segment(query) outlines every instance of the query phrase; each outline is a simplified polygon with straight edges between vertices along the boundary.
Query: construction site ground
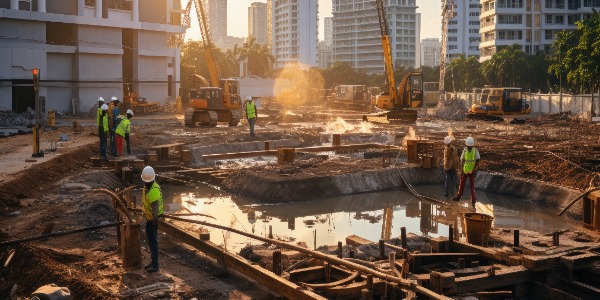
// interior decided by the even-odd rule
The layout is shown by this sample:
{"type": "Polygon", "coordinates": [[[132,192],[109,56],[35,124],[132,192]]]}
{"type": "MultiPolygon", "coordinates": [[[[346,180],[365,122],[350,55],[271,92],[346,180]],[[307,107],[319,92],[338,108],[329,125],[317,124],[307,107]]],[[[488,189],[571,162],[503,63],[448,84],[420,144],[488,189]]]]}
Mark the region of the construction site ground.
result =
{"type": "MultiPolygon", "coordinates": [[[[541,117],[522,124],[511,125],[498,122],[470,121],[449,121],[427,116],[421,117],[416,125],[390,124],[381,118],[369,123],[361,122],[361,115],[348,112],[344,119],[339,118],[340,111],[315,115],[313,108],[293,108],[284,113],[260,111],[255,138],[249,137],[247,124],[243,123],[236,127],[220,125],[215,128],[187,128],[183,126],[183,115],[160,113],[136,116],[132,121],[132,155],[124,158],[146,159],[149,146],[178,143],[188,145],[219,147],[221,153],[236,152],[235,144],[289,140],[299,147],[317,146],[331,143],[331,133],[342,133],[342,144],[363,143],[378,143],[401,146],[406,138],[429,139],[439,144],[450,131],[460,145],[467,136],[473,136],[481,155],[481,169],[529,179],[534,179],[576,190],[583,190],[600,185],[596,161],[596,150],[600,149],[598,126],[573,120],[563,120],[541,117]]],[[[141,270],[124,270],[121,265],[120,252],[114,227],[0,248],[0,262],[4,263],[12,250],[16,255],[4,266],[0,266],[0,294],[12,297],[27,297],[39,286],[50,283],[69,287],[75,299],[136,298],[261,299],[268,298],[268,293],[250,281],[216,267],[203,253],[181,244],[165,235],[160,236],[160,273],[148,274],[141,270]],[[136,294],[135,289],[157,283],[166,284],[170,287],[153,293],[136,294]]],[[[59,119],[57,128],[42,134],[42,148],[47,152],[43,158],[31,158],[31,134],[0,138],[0,242],[39,235],[48,223],[55,223],[54,231],[68,230],[115,221],[115,212],[107,197],[91,192],[97,188],[115,189],[124,187],[123,181],[114,175],[110,167],[93,167],[91,157],[100,155],[94,119],[76,120],[83,125],[83,133],[73,133],[72,119],[59,119]]],[[[366,160],[350,156],[337,158],[315,155],[299,156],[297,162],[289,166],[277,166],[276,159],[251,159],[224,161],[202,161],[194,154],[195,164],[186,167],[193,168],[218,166],[231,174],[256,164],[269,166],[260,171],[276,179],[294,175],[307,177],[344,172],[359,172],[381,162],[381,158],[366,160]]],[[[147,263],[150,256],[146,246],[142,244],[143,263],[147,263]]]]}

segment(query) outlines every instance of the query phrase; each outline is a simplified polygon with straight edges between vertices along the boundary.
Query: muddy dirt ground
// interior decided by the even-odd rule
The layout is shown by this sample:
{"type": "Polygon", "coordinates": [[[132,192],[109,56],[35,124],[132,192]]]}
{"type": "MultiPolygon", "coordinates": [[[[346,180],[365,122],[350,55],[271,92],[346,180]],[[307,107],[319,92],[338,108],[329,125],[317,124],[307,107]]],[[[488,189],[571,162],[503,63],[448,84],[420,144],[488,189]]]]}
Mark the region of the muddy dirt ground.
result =
{"type": "MultiPolygon", "coordinates": [[[[421,118],[416,125],[390,124],[382,120],[374,123],[360,123],[361,115],[345,111],[344,120],[340,119],[341,111],[315,115],[314,109],[295,109],[281,116],[260,114],[256,138],[249,137],[246,123],[235,127],[219,126],[215,128],[184,128],[182,115],[157,114],[134,117],[133,122],[133,155],[127,158],[146,159],[148,147],[161,144],[180,143],[199,146],[218,145],[226,152],[228,145],[244,142],[294,140],[300,146],[314,146],[331,143],[331,133],[342,133],[342,143],[382,143],[401,146],[406,137],[431,139],[439,145],[450,130],[458,142],[470,135],[474,137],[482,157],[481,169],[495,171],[520,177],[540,180],[574,189],[584,190],[600,184],[596,159],[600,127],[575,121],[540,118],[518,125],[477,121],[448,121],[429,117],[421,118]]],[[[12,250],[15,254],[9,264],[0,268],[0,294],[12,297],[27,297],[38,287],[49,282],[69,287],[76,299],[143,298],[208,299],[267,299],[268,294],[252,283],[220,269],[201,253],[178,243],[164,235],[160,236],[161,273],[149,275],[140,270],[123,270],[115,230],[110,228],[65,236],[8,247],[0,247],[0,263],[4,264],[12,250]],[[164,284],[165,288],[138,296],[126,292],[155,283],[164,284]]],[[[59,120],[58,130],[43,133],[42,149],[52,150],[42,159],[31,160],[31,135],[21,135],[0,139],[0,241],[22,238],[39,235],[48,223],[55,223],[54,231],[67,230],[116,221],[111,202],[104,196],[92,193],[95,188],[115,189],[125,187],[108,167],[93,167],[90,158],[98,155],[98,140],[91,120],[77,120],[85,126],[82,134],[73,134],[71,120],[59,120]]],[[[279,167],[271,161],[262,161],[261,172],[272,172],[274,176],[291,173],[303,176],[368,169],[371,162],[346,157],[338,159],[309,156],[291,166],[279,167]]],[[[247,163],[206,161],[189,167],[213,167],[228,168],[233,172],[253,165],[247,163]]],[[[142,252],[144,264],[150,259],[147,247],[143,244],[142,252]]]]}

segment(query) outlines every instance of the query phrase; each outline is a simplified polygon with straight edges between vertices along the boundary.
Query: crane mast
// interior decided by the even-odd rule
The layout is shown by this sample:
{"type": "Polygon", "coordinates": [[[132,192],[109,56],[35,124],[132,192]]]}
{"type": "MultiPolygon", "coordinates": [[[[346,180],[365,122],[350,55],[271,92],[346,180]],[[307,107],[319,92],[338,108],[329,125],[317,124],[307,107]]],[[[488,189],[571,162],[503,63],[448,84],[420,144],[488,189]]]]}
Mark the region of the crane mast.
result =
{"type": "Polygon", "coordinates": [[[389,30],[385,12],[383,0],[377,0],[376,2],[379,19],[380,26],[383,51],[385,66],[386,79],[386,83],[388,90],[390,96],[395,102],[397,98],[397,93],[395,81],[393,62],[392,52],[389,37],[389,30]]]}
{"type": "Polygon", "coordinates": [[[442,33],[441,38],[440,61],[440,69],[439,92],[440,90],[439,100],[443,101],[445,97],[445,88],[444,84],[445,72],[445,64],[446,60],[447,44],[448,37],[447,35],[449,18],[450,20],[454,15],[454,0],[443,0],[445,1],[442,13],[442,33]]]}
{"type": "Polygon", "coordinates": [[[213,50],[214,46],[210,35],[209,26],[207,18],[206,11],[202,0],[194,0],[190,0],[186,8],[186,12],[188,12],[187,18],[189,18],[189,9],[192,1],[194,2],[197,16],[199,23],[200,31],[204,42],[203,44],[207,61],[207,64],[210,76],[210,82],[213,87],[218,87],[220,79],[220,71],[216,62],[214,58],[213,50]]]}

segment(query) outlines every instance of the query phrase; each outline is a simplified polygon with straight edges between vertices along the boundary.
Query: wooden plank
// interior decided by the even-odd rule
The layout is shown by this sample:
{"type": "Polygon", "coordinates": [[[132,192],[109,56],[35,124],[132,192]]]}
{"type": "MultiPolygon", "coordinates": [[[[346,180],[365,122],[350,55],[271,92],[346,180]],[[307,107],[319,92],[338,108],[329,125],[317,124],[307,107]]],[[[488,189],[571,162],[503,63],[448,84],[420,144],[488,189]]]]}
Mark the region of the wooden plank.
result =
{"type": "Polygon", "coordinates": [[[471,293],[491,289],[525,283],[531,281],[533,277],[533,273],[523,266],[513,266],[507,268],[496,270],[495,275],[491,276],[488,274],[482,274],[457,278],[455,278],[455,284],[453,289],[449,290],[449,294],[454,294],[471,293]]]}
{"type": "Polygon", "coordinates": [[[376,243],[374,242],[359,236],[355,235],[351,235],[347,237],[346,238],[346,244],[349,245],[357,247],[360,246],[376,243]]]}
{"type": "Polygon", "coordinates": [[[156,145],[148,147],[148,149],[153,149],[168,148],[180,146],[185,145],[184,143],[170,143],[172,144],[168,144],[156,145]]]}
{"type": "Polygon", "coordinates": [[[520,265],[521,263],[520,257],[516,255],[513,251],[507,251],[495,250],[474,245],[464,242],[459,241],[454,241],[453,250],[472,253],[479,253],[480,256],[490,259],[499,261],[507,265],[512,266],[520,265]]]}
{"type": "Polygon", "coordinates": [[[538,282],[534,282],[527,286],[531,289],[531,293],[537,296],[541,299],[566,300],[580,300],[581,298],[575,296],[568,293],[552,287],[550,285],[538,282]]]}
{"type": "Polygon", "coordinates": [[[315,267],[310,267],[291,271],[289,272],[290,276],[290,280],[294,282],[308,282],[325,279],[325,266],[313,266],[315,267]]]}
{"type": "Polygon", "coordinates": [[[278,276],[272,272],[249,263],[243,258],[235,254],[226,252],[221,249],[215,244],[209,241],[202,241],[170,224],[160,220],[159,229],[174,238],[199,250],[215,260],[222,266],[238,273],[260,284],[277,294],[290,299],[327,299],[323,297],[278,276]]]}
{"type": "MultiPolygon", "coordinates": [[[[312,153],[317,152],[342,151],[362,150],[367,149],[387,149],[391,146],[380,144],[371,143],[369,144],[355,144],[335,146],[323,146],[300,148],[296,148],[296,153],[301,152],[308,152],[312,153]]],[[[253,151],[243,152],[228,153],[210,154],[202,155],[202,158],[206,160],[232,159],[239,158],[244,158],[262,156],[278,156],[278,149],[272,150],[253,151]]],[[[396,149],[398,147],[392,147],[392,149],[396,149]]]]}

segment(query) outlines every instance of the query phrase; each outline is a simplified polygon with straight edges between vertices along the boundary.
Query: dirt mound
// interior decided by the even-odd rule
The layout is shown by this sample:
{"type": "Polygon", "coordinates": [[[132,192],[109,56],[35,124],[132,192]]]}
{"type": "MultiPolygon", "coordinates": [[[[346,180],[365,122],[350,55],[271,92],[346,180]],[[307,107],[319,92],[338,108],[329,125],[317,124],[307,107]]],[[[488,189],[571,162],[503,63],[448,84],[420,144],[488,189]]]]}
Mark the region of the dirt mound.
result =
{"type": "MultiPolygon", "coordinates": [[[[94,285],[81,280],[84,277],[78,275],[76,270],[55,260],[42,249],[33,246],[25,245],[19,245],[12,248],[3,248],[0,254],[3,263],[8,256],[11,249],[16,250],[8,268],[0,268],[0,295],[9,296],[16,283],[15,297],[26,297],[30,295],[39,287],[47,284],[54,283],[60,286],[68,287],[72,295],[73,299],[112,299],[109,295],[105,294],[94,285]]],[[[5,234],[0,232],[0,239],[5,240],[9,237],[5,234]]]]}
{"type": "Polygon", "coordinates": [[[464,101],[460,99],[455,100],[449,100],[444,102],[440,102],[435,108],[436,116],[443,119],[452,120],[465,120],[468,109],[464,101]]]}
{"type": "Polygon", "coordinates": [[[14,205],[13,200],[16,198],[21,199],[33,196],[37,193],[41,192],[53,183],[66,176],[70,175],[70,172],[81,169],[89,162],[89,158],[95,154],[97,147],[94,145],[85,145],[65,153],[46,162],[37,164],[16,174],[14,178],[0,185],[0,205],[14,205]]]}

